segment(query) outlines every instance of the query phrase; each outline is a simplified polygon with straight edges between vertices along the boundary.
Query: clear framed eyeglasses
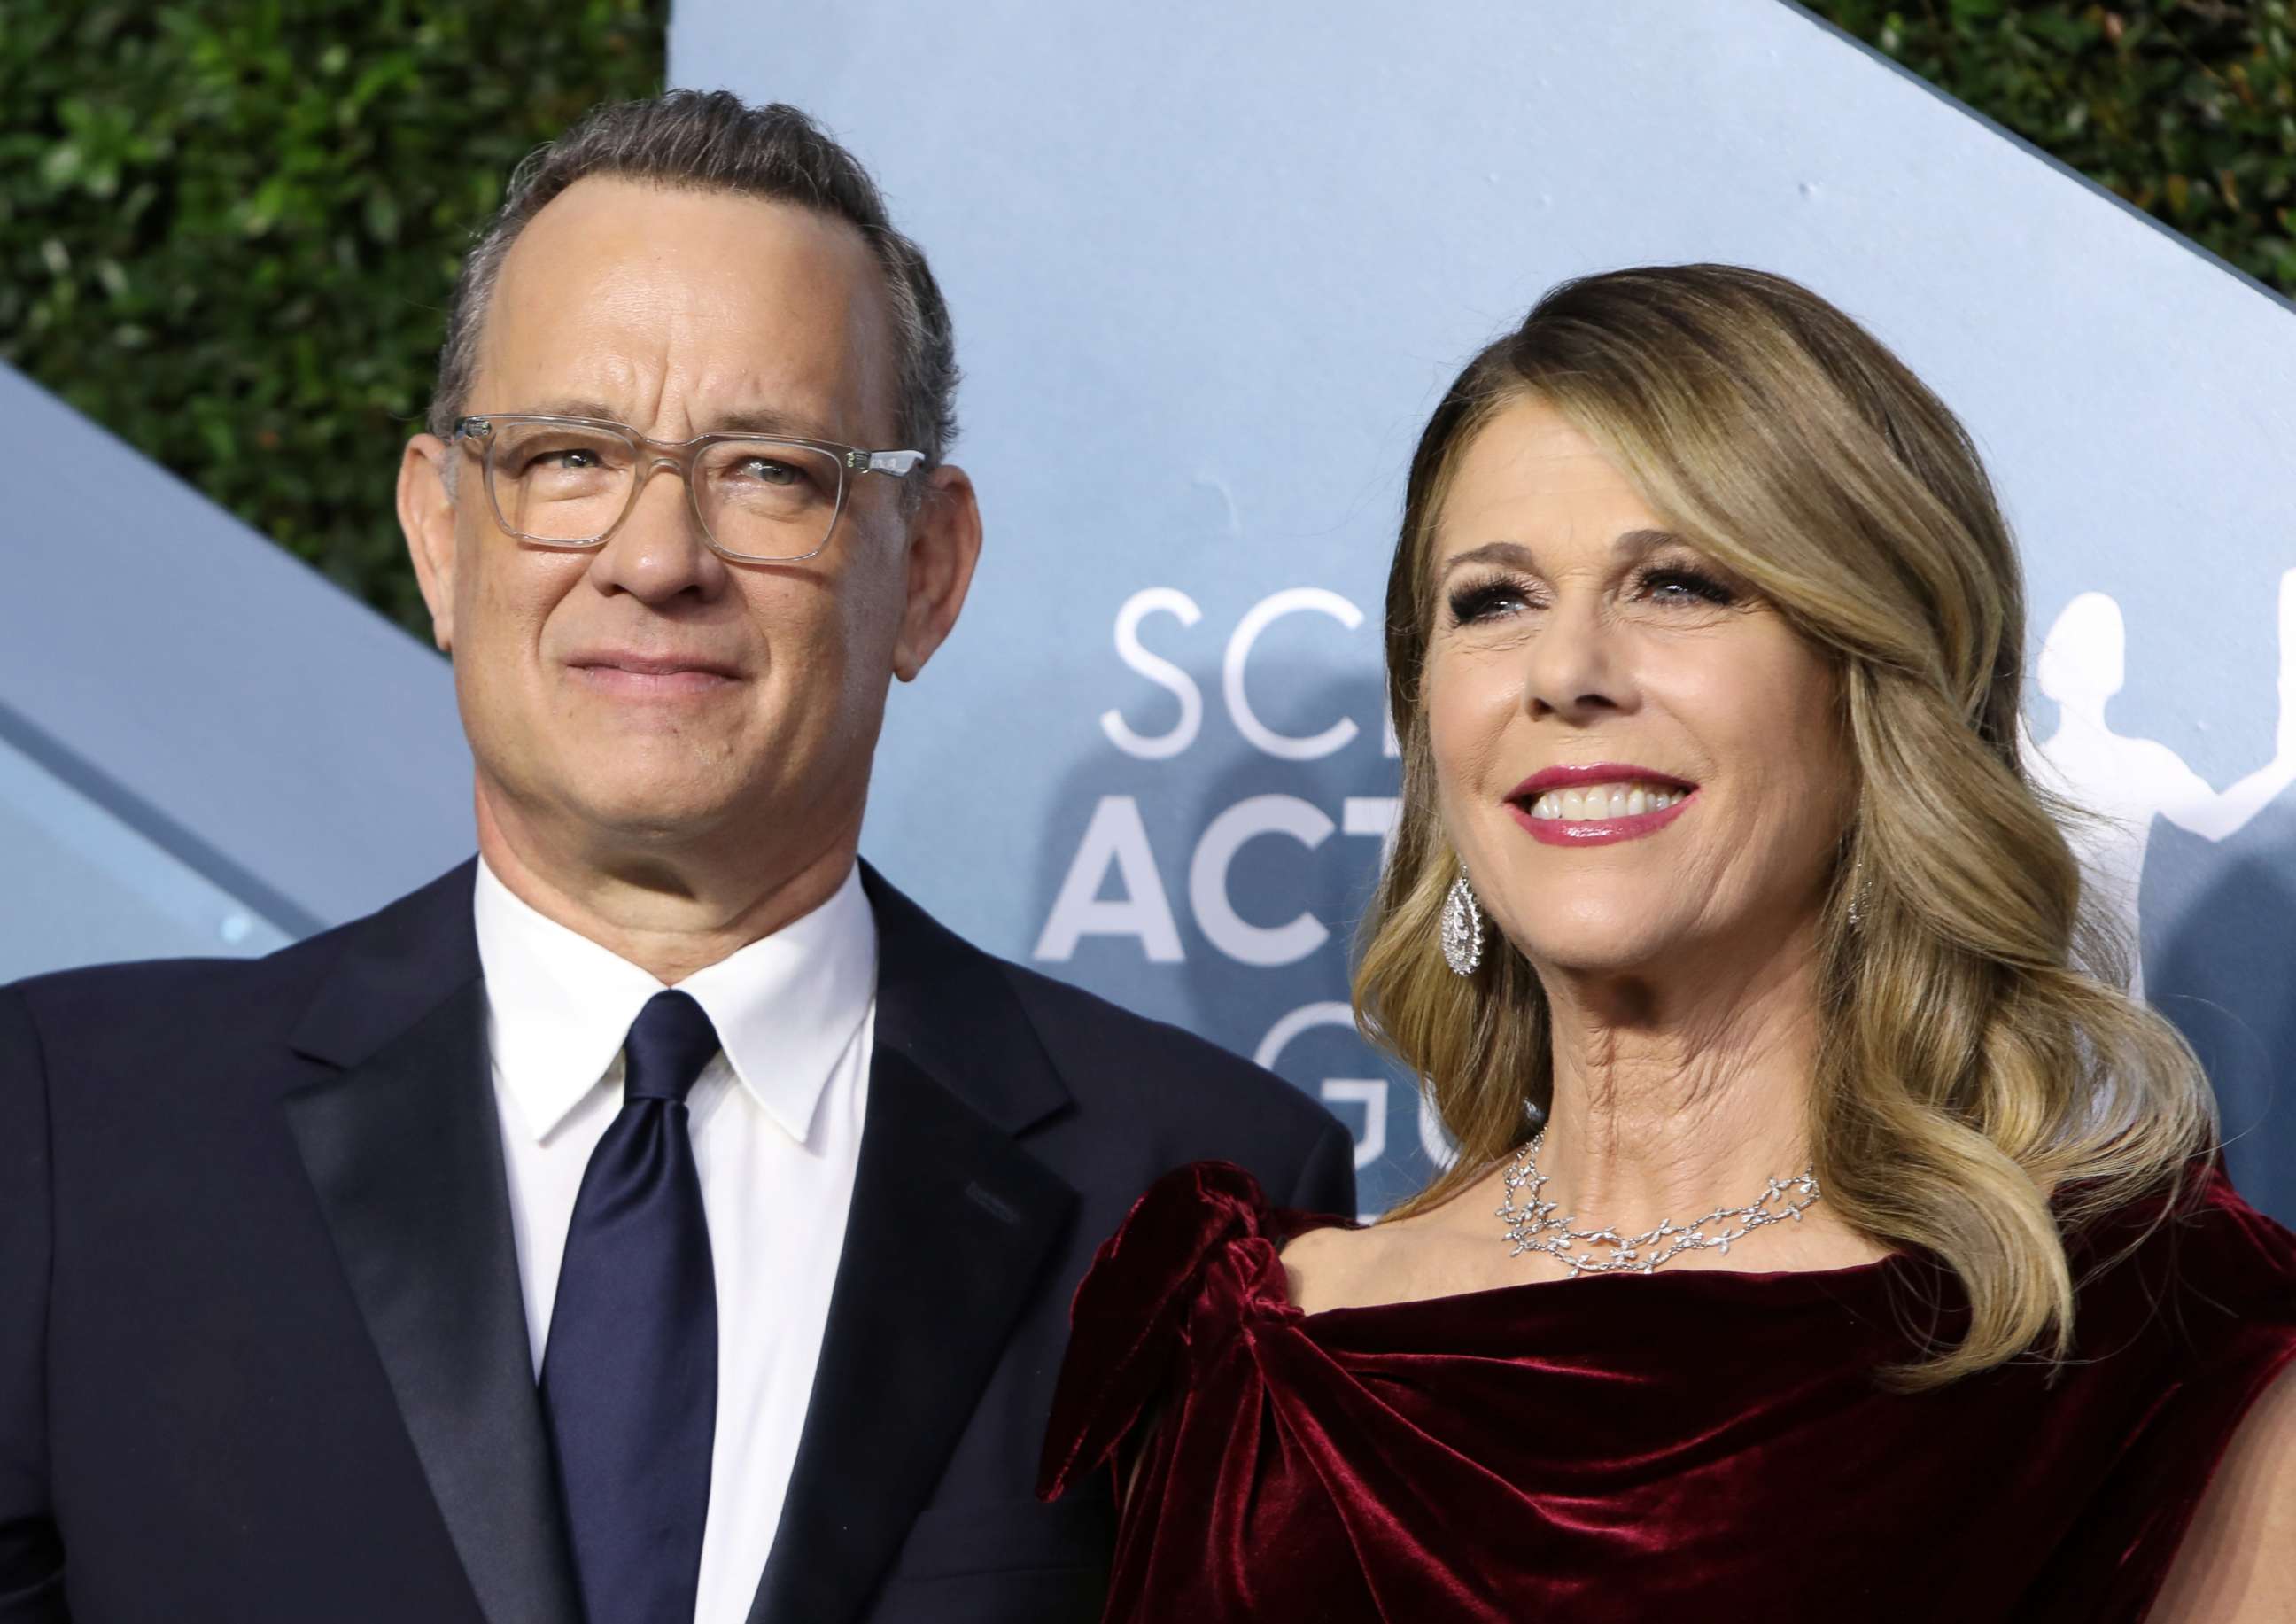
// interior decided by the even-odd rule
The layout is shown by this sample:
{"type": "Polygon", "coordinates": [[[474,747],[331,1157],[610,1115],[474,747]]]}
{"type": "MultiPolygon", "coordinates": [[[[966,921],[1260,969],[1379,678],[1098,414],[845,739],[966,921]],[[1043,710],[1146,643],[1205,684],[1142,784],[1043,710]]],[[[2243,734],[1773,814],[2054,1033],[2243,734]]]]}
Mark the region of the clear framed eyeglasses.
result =
{"type": "Polygon", "coordinates": [[[680,443],[654,440],[611,420],[541,414],[497,414],[462,417],[455,423],[450,442],[473,448],[482,458],[487,495],[500,528],[519,539],[555,547],[594,548],[603,545],[627,518],[645,481],[658,469],[668,468],[682,477],[700,532],[712,550],[733,562],[797,562],[819,554],[833,534],[853,480],[870,473],[904,480],[922,466],[925,454],[914,450],[868,450],[832,442],[736,433],[708,433],[680,443]]]}

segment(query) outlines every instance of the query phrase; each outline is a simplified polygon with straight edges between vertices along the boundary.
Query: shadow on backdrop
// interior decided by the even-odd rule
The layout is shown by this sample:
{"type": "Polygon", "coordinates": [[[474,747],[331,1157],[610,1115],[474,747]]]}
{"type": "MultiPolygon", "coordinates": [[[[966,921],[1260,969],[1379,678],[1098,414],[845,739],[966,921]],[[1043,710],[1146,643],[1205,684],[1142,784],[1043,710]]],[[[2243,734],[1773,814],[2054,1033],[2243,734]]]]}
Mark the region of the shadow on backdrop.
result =
{"type": "MultiPolygon", "coordinates": [[[[1051,803],[1032,895],[1038,928],[1033,966],[1182,1026],[1271,1068],[1332,1110],[1357,1137],[1360,1206],[1382,1210],[1423,1184],[1434,1166],[1423,1151],[1418,1095],[1407,1077],[1357,1038],[1344,1013],[1356,932],[1375,883],[1397,786],[1398,764],[1381,753],[1376,722],[1384,701],[1377,673],[1267,661],[1253,668],[1253,704],[1262,721],[1287,735],[1310,734],[1341,717],[1357,720],[1357,734],[1345,747],[1307,761],[1273,758],[1224,724],[1213,702],[1185,775],[1108,750],[1070,766],[1051,803]]],[[[1219,672],[1198,668],[1188,673],[1207,697],[1221,693],[1219,672]]],[[[1169,723],[1143,702],[1137,725],[1146,733],[1169,723]]]]}
{"type": "Polygon", "coordinates": [[[2250,1202],[2285,1222],[2296,1221],[2296,1168],[2273,1148],[2288,1141],[2282,1077],[2296,1047],[2296,995],[2292,995],[2291,922],[2296,922],[2296,812],[2275,809],[2227,862],[2214,847],[2170,827],[2161,831],[2148,870],[2144,907],[2149,917],[2174,922],[2153,934],[2158,948],[2147,954],[2146,980],[2152,1003],[2182,1029],[2208,1070],[2218,1100],[2228,1170],[2250,1202]],[[2180,875],[2198,880],[2197,891],[2169,897],[2180,875]]]}

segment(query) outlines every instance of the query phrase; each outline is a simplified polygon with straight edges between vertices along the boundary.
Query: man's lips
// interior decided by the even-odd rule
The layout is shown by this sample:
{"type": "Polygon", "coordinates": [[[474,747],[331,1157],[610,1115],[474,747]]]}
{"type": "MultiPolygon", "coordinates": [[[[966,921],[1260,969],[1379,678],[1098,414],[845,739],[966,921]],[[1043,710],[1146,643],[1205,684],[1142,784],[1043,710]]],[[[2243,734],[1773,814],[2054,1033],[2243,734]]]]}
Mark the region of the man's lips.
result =
{"type": "Polygon", "coordinates": [[[580,653],[566,661],[567,668],[579,679],[603,691],[636,695],[669,695],[710,692],[740,679],[740,672],[731,664],[705,656],[644,654],[614,651],[580,653]]]}

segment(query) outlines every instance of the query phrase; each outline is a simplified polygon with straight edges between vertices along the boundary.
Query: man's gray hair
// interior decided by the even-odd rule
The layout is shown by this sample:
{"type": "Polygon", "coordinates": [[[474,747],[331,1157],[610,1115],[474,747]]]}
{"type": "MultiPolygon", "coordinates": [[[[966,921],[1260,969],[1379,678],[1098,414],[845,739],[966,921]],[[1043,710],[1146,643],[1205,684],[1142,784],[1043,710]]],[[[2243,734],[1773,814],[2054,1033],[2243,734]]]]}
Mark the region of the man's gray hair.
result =
{"type": "Polygon", "coordinates": [[[924,452],[926,467],[939,465],[955,433],[955,395],[958,379],[950,314],[920,248],[891,226],[881,193],[858,160],[802,111],[781,103],[751,107],[727,91],[673,90],[655,98],[596,107],[554,141],[531,152],[512,172],[502,206],[477,235],[461,267],[453,297],[428,427],[443,439],[464,413],[477,365],[480,326],[503,262],[517,235],[543,207],[577,181],[594,175],[786,201],[846,221],[858,229],[884,273],[898,364],[894,447],[924,452]]]}

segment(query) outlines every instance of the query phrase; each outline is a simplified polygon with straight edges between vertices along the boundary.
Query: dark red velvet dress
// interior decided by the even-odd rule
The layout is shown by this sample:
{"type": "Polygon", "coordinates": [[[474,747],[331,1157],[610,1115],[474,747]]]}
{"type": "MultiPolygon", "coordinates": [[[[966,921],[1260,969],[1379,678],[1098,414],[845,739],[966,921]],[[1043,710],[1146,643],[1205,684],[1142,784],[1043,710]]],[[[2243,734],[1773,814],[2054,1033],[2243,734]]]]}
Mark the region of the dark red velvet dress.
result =
{"type": "MultiPolygon", "coordinates": [[[[1554,1279],[1446,1298],[1305,1315],[1291,1305],[1277,1248],[1297,1232],[1341,1221],[1271,1210],[1248,1173],[1208,1162],[1167,1176],[1103,1247],[1073,1303],[1074,1337],[1055,1402],[1040,1490],[1047,1498],[1139,1453],[1136,1428],[1154,1425],[1120,1524],[1108,1612],[1111,1624],[1308,1624],[1754,1620],[2098,1621],[2143,1619],[2222,1449],[2251,1401],[2296,1355],[2296,1240],[2212,1176],[2192,1211],[2080,1288],[2077,1362],[2056,1372],[2022,1361],[1923,1394],[1885,1390],[1874,1374],[1914,1349],[1906,1327],[1953,1329],[1951,1277],[1909,1257],[1824,1273],[1682,1273],[1554,1279]]],[[[2073,1250],[2076,1270],[2112,1245],[2111,1225],[2073,1250]]]]}

